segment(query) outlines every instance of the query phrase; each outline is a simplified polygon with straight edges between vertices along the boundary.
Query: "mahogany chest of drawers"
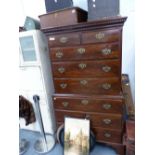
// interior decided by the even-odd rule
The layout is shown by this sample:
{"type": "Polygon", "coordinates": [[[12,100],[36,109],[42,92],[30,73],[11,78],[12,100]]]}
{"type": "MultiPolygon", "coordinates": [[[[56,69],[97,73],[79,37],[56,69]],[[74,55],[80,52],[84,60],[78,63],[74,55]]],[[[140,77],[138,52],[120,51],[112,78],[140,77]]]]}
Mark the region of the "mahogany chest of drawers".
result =
{"type": "Polygon", "coordinates": [[[117,17],[113,18],[109,18],[102,20],[83,23],[67,26],[44,29],[41,30],[46,34],[48,41],[53,75],[55,91],[53,98],[54,105],[57,124],[58,125],[62,124],[65,116],[90,119],[91,125],[91,129],[95,134],[97,141],[111,146],[116,149],[118,154],[123,155],[124,153],[124,147],[122,143],[122,139],[124,131],[124,116],[125,112],[124,103],[124,99],[122,94],[121,77],[122,42],[122,30],[126,17],[117,17]]]}

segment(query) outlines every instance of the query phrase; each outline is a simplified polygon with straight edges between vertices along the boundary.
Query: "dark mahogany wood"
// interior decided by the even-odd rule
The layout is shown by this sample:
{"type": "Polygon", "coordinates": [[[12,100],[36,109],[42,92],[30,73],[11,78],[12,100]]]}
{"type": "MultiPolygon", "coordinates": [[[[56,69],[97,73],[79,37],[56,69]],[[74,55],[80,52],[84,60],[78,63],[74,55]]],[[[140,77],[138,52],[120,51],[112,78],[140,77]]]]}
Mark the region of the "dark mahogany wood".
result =
{"type": "Polygon", "coordinates": [[[106,113],[110,113],[123,114],[124,107],[123,100],[123,99],[110,98],[104,97],[101,98],[97,97],[93,98],[92,96],[87,97],[83,97],[82,95],[77,97],[75,96],[59,96],[55,94],[53,97],[54,105],[55,109],[74,110],[81,111],[81,110],[85,112],[90,112],[106,113]]]}
{"type": "Polygon", "coordinates": [[[131,120],[127,120],[126,123],[126,134],[124,136],[124,143],[126,147],[126,155],[135,155],[135,121],[131,120]]]}
{"type": "Polygon", "coordinates": [[[58,93],[65,93],[82,94],[101,94],[99,95],[106,94],[119,94],[121,90],[121,86],[118,78],[99,78],[101,79],[95,78],[54,78],[55,92],[58,93]]]}
{"type": "Polygon", "coordinates": [[[122,141],[122,131],[120,130],[104,129],[102,128],[93,128],[92,130],[93,132],[96,136],[96,140],[99,141],[104,141],[117,143],[121,143],[122,141]]]}
{"type": "Polygon", "coordinates": [[[79,111],[81,112],[77,111],[73,111],[61,110],[55,109],[56,119],[57,117],[57,122],[62,122],[64,121],[64,117],[68,117],[85,118],[90,119],[91,121],[92,126],[95,127],[109,128],[121,130],[122,128],[122,116],[117,114],[114,115],[110,114],[102,113],[104,114],[96,113],[85,112],[79,111]],[[105,121],[108,121],[106,120],[110,121],[110,123],[105,121]]]}
{"type": "Polygon", "coordinates": [[[101,60],[109,58],[119,58],[119,43],[116,42],[116,43],[101,44],[87,45],[72,46],[66,47],[60,47],[50,48],[50,56],[52,61],[61,61],[78,60],[98,60],[102,59],[101,60]],[[81,48],[84,52],[80,52],[81,48]],[[110,53],[109,51],[110,49],[110,53]],[[59,55],[60,53],[60,57],[59,55]]]}
{"type": "Polygon", "coordinates": [[[80,34],[78,33],[71,33],[67,34],[55,35],[51,35],[48,37],[48,41],[49,47],[60,46],[75,45],[79,45],[80,43],[80,34]]]}
{"type": "Polygon", "coordinates": [[[91,120],[91,129],[93,129],[98,142],[113,147],[119,155],[125,155],[124,148],[122,141],[122,136],[124,133],[124,116],[125,112],[124,103],[124,97],[122,94],[121,75],[122,55],[122,30],[126,17],[121,17],[117,16],[101,20],[88,22],[65,26],[42,28],[42,30],[46,35],[48,40],[52,69],[55,92],[53,99],[57,123],[60,124],[64,122],[64,117],[67,116],[78,118],[86,118],[91,120]]]}
{"type": "Polygon", "coordinates": [[[39,16],[41,25],[41,28],[47,28],[51,27],[64,26],[70,24],[75,24],[81,22],[83,22],[87,20],[87,13],[86,11],[81,9],[82,8],[74,7],[70,7],[72,8],[68,8],[57,10],[58,11],[53,11],[49,13],[42,15],[39,16]]]}
{"type": "Polygon", "coordinates": [[[71,32],[79,32],[95,30],[106,29],[104,30],[111,29],[118,29],[118,28],[122,29],[123,26],[125,21],[126,21],[127,17],[115,16],[117,17],[112,17],[106,18],[102,20],[98,20],[86,22],[76,24],[72,25],[62,26],[55,27],[41,28],[41,29],[47,36],[53,34],[59,34],[71,32]]]}
{"type": "Polygon", "coordinates": [[[104,77],[102,78],[109,77],[118,77],[119,75],[119,60],[115,59],[117,60],[105,60],[83,61],[77,61],[59,62],[53,62],[52,65],[53,69],[53,73],[54,77],[59,78],[63,77],[64,78],[85,78],[85,77],[89,78],[104,77]]]}
{"type": "Polygon", "coordinates": [[[119,41],[120,39],[120,29],[104,30],[100,29],[102,30],[86,32],[82,33],[82,42],[83,44],[94,43],[110,42],[119,41]]]}

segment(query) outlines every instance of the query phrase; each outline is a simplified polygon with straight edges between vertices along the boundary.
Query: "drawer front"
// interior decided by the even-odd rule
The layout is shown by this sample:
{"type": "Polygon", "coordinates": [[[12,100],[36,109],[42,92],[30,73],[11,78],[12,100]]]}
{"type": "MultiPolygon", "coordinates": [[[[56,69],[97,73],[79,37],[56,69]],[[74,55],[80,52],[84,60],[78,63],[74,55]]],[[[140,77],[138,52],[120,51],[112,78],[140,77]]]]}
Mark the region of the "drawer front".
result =
{"type": "Polygon", "coordinates": [[[116,143],[121,143],[122,141],[122,132],[118,130],[113,130],[98,128],[94,128],[92,129],[96,137],[96,140],[99,141],[104,141],[116,143]]]}
{"type": "Polygon", "coordinates": [[[123,105],[122,100],[116,100],[118,99],[113,100],[109,99],[100,99],[82,98],[75,98],[67,97],[69,98],[63,97],[53,97],[54,105],[55,109],[66,110],[72,110],[88,112],[93,112],[106,113],[110,113],[123,114],[123,109],[124,109],[123,105]]]}
{"type": "Polygon", "coordinates": [[[84,32],[82,35],[82,43],[86,44],[91,43],[97,43],[106,42],[110,42],[119,41],[120,39],[120,34],[121,34],[120,30],[116,30],[118,29],[114,30],[106,30],[108,31],[102,30],[96,31],[84,32]]]}
{"type": "Polygon", "coordinates": [[[119,60],[102,60],[98,61],[78,61],[71,62],[73,61],[65,62],[54,62],[52,63],[53,67],[53,71],[54,77],[61,78],[61,77],[66,78],[66,77],[68,78],[73,77],[71,78],[86,77],[91,78],[100,77],[118,77],[120,72],[120,67],[119,60]]]}
{"type": "Polygon", "coordinates": [[[75,79],[68,78],[64,79],[58,78],[54,78],[55,89],[56,93],[65,93],[89,94],[119,94],[121,90],[121,86],[119,78],[88,78],[73,78],[75,79]]]}
{"type": "Polygon", "coordinates": [[[119,58],[120,51],[119,47],[119,43],[110,43],[108,44],[103,44],[87,45],[71,47],[67,47],[51,48],[50,51],[50,56],[52,60],[52,61],[56,61],[73,60],[89,60],[96,59],[113,58],[119,58]]]}
{"type": "MultiPolygon", "coordinates": [[[[122,141],[122,132],[118,130],[114,130],[99,128],[91,128],[91,130],[94,134],[97,142],[104,142],[102,141],[106,142],[119,143],[123,142],[122,141]]],[[[63,128],[63,122],[57,122],[56,127],[57,125],[57,130],[61,125],[63,128]]]]}
{"type": "Polygon", "coordinates": [[[80,43],[80,34],[78,33],[73,33],[75,34],[70,34],[58,35],[48,36],[48,41],[49,47],[60,46],[75,45],[81,44],[80,43]]]}
{"type": "Polygon", "coordinates": [[[120,130],[122,129],[122,116],[120,115],[101,114],[93,113],[89,113],[73,111],[61,110],[57,110],[57,109],[55,110],[56,118],[57,122],[63,122],[65,117],[70,117],[81,118],[85,118],[90,119],[91,125],[94,127],[111,128],[117,129],[120,130]]]}

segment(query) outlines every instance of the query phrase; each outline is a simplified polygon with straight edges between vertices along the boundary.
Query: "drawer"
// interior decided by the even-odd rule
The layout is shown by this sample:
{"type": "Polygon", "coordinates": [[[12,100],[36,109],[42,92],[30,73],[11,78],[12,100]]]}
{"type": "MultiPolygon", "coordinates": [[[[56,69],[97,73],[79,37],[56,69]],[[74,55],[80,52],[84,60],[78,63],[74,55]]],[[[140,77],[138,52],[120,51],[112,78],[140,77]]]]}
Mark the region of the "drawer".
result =
{"type": "Polygon", "coordinates": [[[121,31],[118,29],[113,29],[111,30],[105,30],[91,31],[82,33],[82,42],[83,44],[94,43],[108,42],[112,42],[119,41],[121,37],[121,31]]]}
{"type": "MultiPolygon", "coordinates": [[[[104,142],[120,143],[122,142],[122,131],[118,130],[114,130],[101,128],[91,128],[91,132],[92,130],[94,134],[97,142],[102,142],[106,143],[104,142]]],[[[61,126],[63,126],[63,122],[57,122],[57,129],[61,126]]]]}
{"type": "Polygon", "coordinates": [[[76,45],[80,44],[80,34],[78,33],[73,33],[75,34],[70,34],[58,35],[54,35],[48,36],[48,41],[49,47],[58,46],[65,46],[72,45],[76,45]]]}
{"type": "Polygon", "coordinates": [[[119,44],[120,43],[110,43],[108,44],[103,44],[87,45],[71,47],[67,47],[51,48],[50,51],[50,56],[52,60],[53,61],[57,61],[74,60],[88,60],[97,59],[114,58],[119,58],[120,53],[119,44]]]}
{"type": "Polygon", "coordinates": [[[103,99],[87,97],[88,98],[80,97],[76,97],[58,96],[60,97],[55,96],[53,97],[54,105],[55,109],[66,110],[72,110],[81,111],[81,110],[85,112],[91,112],[106,113],[110,113],[123,114],[124,105],[122,100],[116,99],[103,99]]]}
{"type": "Polygon", "coordinates": [[[94,61],[90,60],[92,61],[78,61],[60,62],[54,62],[52,63],[53,73],[54,77],[59,78],[63,77],[64,78],[71,78],[69,77],[75,78],[86,77],[90,78],[101,77],[118,77],[120,72],[120,67],[119,60],[106,60],[94,61]]]}
{"type": "Polygon", "coordinates": [[[121,91],[121,83],[119,79],[120,78],[54,78],[55,90],[56,93],[66,93],[73,94],[71,93],[80,94],[103,94],[101,95],[108,94],[119,94],[121,91]]]}
{"type": "Polygon", "coordinates": [[[104,142],[108,141],[107,142],[117,143],[121,143],[122,141],[122,131],[118,130],[103,129],[101,128],[94,128],[92,129],[96,137],[96,140],[99,141],[106,141],[104,142]]]}
{"type": "MultiPolygon", "coordinates": [[[[64,117],[70,117],[81,118],[85,118],[90,119],[90,124],[91,122],[92,127],[97,127],[108,128],[106,129],[111,128],[121,130],[122,128],[122,115],[103,114],[94,113],[86,112],[68,111],[66,110],[59,110],[55,109],[55,113],[57,122],[64,122],[64,117]]],[[[82,111],[82,109],[80,110],[82,111]]]]}

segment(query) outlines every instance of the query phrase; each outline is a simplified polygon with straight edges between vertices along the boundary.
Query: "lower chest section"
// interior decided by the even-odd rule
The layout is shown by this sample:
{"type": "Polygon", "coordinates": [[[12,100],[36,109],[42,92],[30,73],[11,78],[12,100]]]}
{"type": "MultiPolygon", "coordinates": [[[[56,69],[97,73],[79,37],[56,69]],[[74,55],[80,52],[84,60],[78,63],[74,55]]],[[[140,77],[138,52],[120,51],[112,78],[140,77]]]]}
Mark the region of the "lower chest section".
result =
{"type": "Polygon", "coordinates": [[[86,96],[78,95],[80,96],[68,95],[66,94],[62,95],[58,94],[60,95],[54,95],[53,97],[55,112],[56,117],[57,127],[62,124],[64,123],[64,118],[67,117],[79,118],[88,119],[90,120],[91,128],[91,129],[94,133],[97,141],[104,141],[108,142],[121,143],[122,139],[123,127],[124,105],[123,100],[124,99],[111,96],[111,97],[86,96]]]}

